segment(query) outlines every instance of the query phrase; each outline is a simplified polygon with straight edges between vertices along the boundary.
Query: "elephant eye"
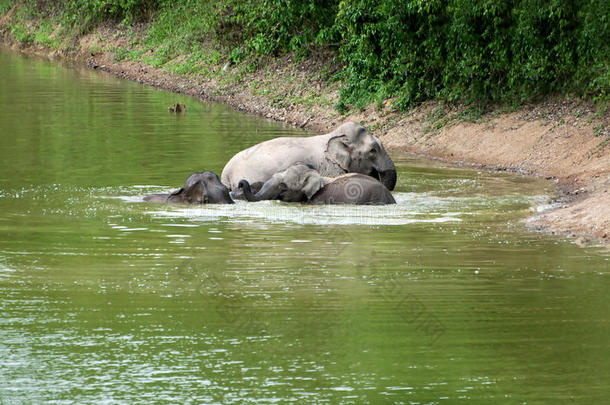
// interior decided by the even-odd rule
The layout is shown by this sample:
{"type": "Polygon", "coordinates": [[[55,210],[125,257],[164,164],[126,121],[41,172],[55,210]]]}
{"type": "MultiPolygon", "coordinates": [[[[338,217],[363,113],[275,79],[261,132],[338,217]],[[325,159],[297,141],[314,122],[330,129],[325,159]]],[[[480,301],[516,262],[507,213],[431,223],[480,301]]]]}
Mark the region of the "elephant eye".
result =
{"type": "Polygon", "coordinates": [[[377,152],[375,147],[374,147],[372,148],[371,148],[370,152],[371,154],[375,154],[377,152]]]}

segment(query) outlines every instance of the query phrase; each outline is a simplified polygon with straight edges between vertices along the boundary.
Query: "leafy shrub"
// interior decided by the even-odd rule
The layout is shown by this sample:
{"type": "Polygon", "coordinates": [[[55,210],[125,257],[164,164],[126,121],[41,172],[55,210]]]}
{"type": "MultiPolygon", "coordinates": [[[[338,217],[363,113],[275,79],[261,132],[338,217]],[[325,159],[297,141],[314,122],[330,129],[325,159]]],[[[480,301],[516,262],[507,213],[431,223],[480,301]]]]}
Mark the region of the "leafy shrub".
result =
{"type": "Polygon", "coordinates": [[[13,1],[9,0],[0,0],[0,13],[5,13],[7,12],[13,7],[14,3],[13,1]]]}
{"type": "MultiPolygon", "coordinates": [[[[181,69],[192,72],[204,60],[220,60],[219,53],[236,63],[254,57],[292,53],[302,57],[318,47],[331,49],[340,68],[339,80],[344,84],[337,107],[344,110],[395,97],[400,108],[431,99],[468,103],[481,108],[491,103],[519,103],[551,94],[575,93],[600,101],[607,101],[610,87],[609,61],[610,49],[610,2],[606,0],[351,0],[225,0],[221,2],[209,0],[69,0],[64,2],[23,0],[23,4],[34,14],[61,15],[68,25],[84,33],[94,24],[110,19],[128,24],[144,17],[151,17],[144,46],[158,53],[151,62],[161,66],[179,54],[185,55],[188,62],[181,69]],[[207,57],[204,48],[212,51],[213,58],[207,57]]],[[[0,0],[1,7],[6,10],[17,0],[0,0]]],[[[25,33],[14,27],[14,35],[30,40],[25,33]]]]}
{"type": "Polygon", "coordinates": [[[9,29],[14,39],[18,42],[25,45],[30,45],[33,41],[33,37],[30,33],[21,23],[9,24],[9,29]]]}
{"type": "Polygon", "coordinates": [[[343,39],[340,55],[347,66],[344,73],[346,85],[341,95],[343,104],[364,104],[376,98],[398,96],[400,107],[433,98],[484,105],[495,102],[520,102],[553,93],[578,92],[592,97],[605,98],[608,92],[609,27],[610,3],[606,1],[530,0],[497,2],[493,0],[360,0],[341,2],[336,20],[343,39]]]}
{"type": "Polygon", "coordinates": [[[231,25],[240,27],[241,41],[251,49],[256,55],[277,54],[282,51],[305,53],[310,46],[321,43],[329,39],[331,28],[334,24],[338,5],[338,0],[313,0],[309,1],[289,0],[245,0],[237,1],[229,1],[225,13],[227,22],[231,25]]]}

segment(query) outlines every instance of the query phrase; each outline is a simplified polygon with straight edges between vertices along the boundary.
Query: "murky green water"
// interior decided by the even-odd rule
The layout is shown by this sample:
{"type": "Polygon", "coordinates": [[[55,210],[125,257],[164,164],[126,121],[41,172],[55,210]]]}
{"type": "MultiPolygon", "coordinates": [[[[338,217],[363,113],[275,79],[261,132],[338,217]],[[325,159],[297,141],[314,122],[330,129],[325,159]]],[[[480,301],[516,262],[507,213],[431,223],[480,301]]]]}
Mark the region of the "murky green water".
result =
{"type": "Polygon", "coordinates": [[[582,248],[557,238],[528,232],[520,221],[553,193],[550,184],[518,176],[444,167],[394,154],[399,170],[395,207],[311,207],[268,202],[197,208],[140,203],[143,194],[177,188],[191,172],[207,169],[218,172],[234,153],[261,140],[303,132],[237,113],[219,105],[202,105],[193,100],[80,69],[65,69],[49,63],[0,51],[0,403],[327,403],[332,404],[429,403],[606,403],[610,392],[610,264],[606,252],[582,248]],[[189,112],[178,116],[167,113],[167,105],[185,101],[189,112]]]}

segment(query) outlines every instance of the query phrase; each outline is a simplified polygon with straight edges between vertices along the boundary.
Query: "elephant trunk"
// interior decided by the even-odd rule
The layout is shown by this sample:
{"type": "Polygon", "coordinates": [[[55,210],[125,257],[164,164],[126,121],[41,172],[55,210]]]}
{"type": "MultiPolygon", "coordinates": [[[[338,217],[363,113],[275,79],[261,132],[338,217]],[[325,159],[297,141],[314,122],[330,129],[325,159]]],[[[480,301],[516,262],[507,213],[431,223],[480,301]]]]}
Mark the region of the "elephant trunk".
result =
{"type": "Polygon", "coordinates": [[[375,167],[379,175],[379,179],[382,184],[384,184],[391,192],[394,188],[397,180],[397,175],[396,168],[391,158],[386,154],[385,149],[379,157],[377,163],[375,167]]]}
{"type": "Polygon", "coordinates": [[[397,180],[397,174],[395,169],[393,170],[388,170],[379,172],[380,180],[382,184],[384,184],[391,192],[394,188],[397,180]]]}
{"type": "Polygon", "coordinates": [[[206,192],[210,203],[227,204],[234,204],[233,200],[230,196],[228,189],[224,185],[207,188],[206,192]]]}
{"type": "Polygon", "coordinates": [[[243,194],[246,200],[250,202],[261,201],[259,200],[262,200],[252,193],[250,185],[248,181],[244,179],[242,179],[238,184],[238,188],[242,188],[243,194]]]}
{"type": "Polygon", "coordinates": [[[274,200],[278,198],[282,190],[280,186],[281,181],[274,176],[270,179],[265,182],[259,192],[254,196],[258,199],[255,201],[268,200],[274,200]]]}

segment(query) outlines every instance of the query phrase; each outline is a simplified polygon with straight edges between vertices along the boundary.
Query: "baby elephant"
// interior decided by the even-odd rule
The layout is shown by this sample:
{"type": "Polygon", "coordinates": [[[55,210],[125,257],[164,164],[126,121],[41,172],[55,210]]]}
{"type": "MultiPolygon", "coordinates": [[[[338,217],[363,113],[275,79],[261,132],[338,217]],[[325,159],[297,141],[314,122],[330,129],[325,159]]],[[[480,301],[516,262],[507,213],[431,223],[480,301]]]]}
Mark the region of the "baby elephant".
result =
{"type": "Polygon", "coordinates": [[[219,204],[233,204],[234,202],[231,198],[228,190],[220,181],[219,177],[213,171],[203,171],[205,172],[191,174],[186,180],[184,186],[178,190],[170,194],[152,194],[144,197],[144,201],[152,202],[173,203],[204,204],[204,203],[219,204]]]}
{"type": "Polygon", "coordinates": [[[308,165],[298,163],[285,170],[275,174],[263,184],[261,189],[254,195],[250,189],[249,183],[244,179],[239,182],[238,187],[243,189],[244,195],[248,201],[270,200],[277,199],[288,202],[307,202],[311,204],[396,204],[395,200],[388,189],[379,181],[369,176],[357,173],[350,173],[335,177],[329,177],[321,176],[319,172],[308,165]]]}

